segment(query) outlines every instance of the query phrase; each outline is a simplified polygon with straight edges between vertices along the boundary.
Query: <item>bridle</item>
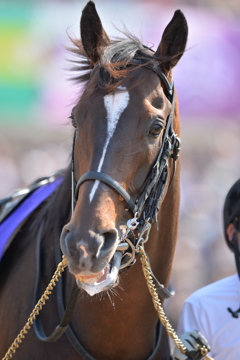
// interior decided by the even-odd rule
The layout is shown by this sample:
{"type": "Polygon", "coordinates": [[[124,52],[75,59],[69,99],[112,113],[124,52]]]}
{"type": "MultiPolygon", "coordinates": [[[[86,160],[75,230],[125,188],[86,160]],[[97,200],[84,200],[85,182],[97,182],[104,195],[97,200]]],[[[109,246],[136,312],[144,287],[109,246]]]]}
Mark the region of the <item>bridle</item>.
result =
{"type": "MultiPolygon", "coordinates": [[[[145,182],[144,188],[135,201],[131,196],[117,181],[107,174],[96,171],[90,171],[83,174],[77,182],[75,181],[74,162],[74,151],[76,130],[74,136],[72,150],[72,213],[74,210],[80,187],[85,182],[91,180],[97,180],[103,182],[113,189],[125,200],[134,216],[135,217],[127,221],[127,230],[125,234],[121,236],[117,250],[123,252],[120,270],[127,268],[135,263],[135,257],[138,252],[137,247],[140,244],[147,241],[148,235],[154,219],[157,223],[157,214],[160,208],[166,189],[168,183],[169,167],[169,159],[172,158],[174,164],[172,177],[170,183],[171,184],[175,171],[175,165],[179,155],[180,147],[180,139],[175,133],[173,128],[175,101],[174,87],[173,83],[170,83],[160,67],[145,61],[137,59],[133,59],[131,63],[134,67],[140,65],[149,69],[156,73],[162,82],[164,87],[165,93],[168,99],[171,103],[171,110],[166,122],[162,140],[162,145],[149,174],[145,182]],[[139,235],[137,239],[135,234],[136,230],[139,235]],[[125,250],[130,248],[130,252],[125,250]]],[[[70,117],[75,125],[73,110],[70,117]]],[[[91,71],[95,72],[99,68],[99,64],[91,71]]]]}
{"type": "MultiPolygon", "coordinates": [[[[105,183],[117,192],[127,203],[134,217],[127,221],[127,229],[120,239],[117,251],[122,252],[122,259],[120,271],[133,265],[136,261],[135,257],[139,252],[139,247],[143,245],[148,239],[149,234],[152,222],[156,219],[156,215],[160,208],[161,203],[165,193],[168,182],[169,168],[169,159],[172,158],[174,162],[174,167],[171,182],[175,172],[175,165],[180,149],[180,140],[174,132],[173,128],[174,108],[175,100],[173,84],[170,84],[168,80],[160,68],[149,64],[140,64],[148,68],[157,74],[163,82],[166,94],[172,105],[172,107],[165,126],[162,143],[163,143],[148,177],[142,192],[135,201],[131,196],[118,182],[108,175],[104,173],[95,171],[89,171],[82,175],[76,184],[74,169],[74,151],[76,132],[74,134],[72,149],[72,165],[71,176],[72,180],[71,205],[71,210],[73,214],[80,186],[85,182],[91,180],[97,180],[105,183]],[[136,237],[136,230],[138,234],[136,237]]],[[[66,309],[64,309],[63,298],[63,281],[60,277],[57,287],[57,298],[59,314],[62,320],[50,336],[46,336],[43,330],[39,314],[36,318],[34,325],[34,331],[39,340],[46,342],[51,342],[55,341],[61,337],[65,331],[70,342],[80,356],[87,360],[95,360],[81,345],[69,324],[71,320],[72,316],[80,290],[75,281],[70,295],[66,309]]],[[[37,247],[37,279],[34,294],[34,306],[36,303],[39,295],[40,277],[40,249],[42,225],[38,234],[37,247]]],[[[174,296],[174,290],[165,288],[163,284],[159,283],[148,264],[152,278],[155,283],[157,292],[162,298],[168,298],[174,296]]],[[[161,333],[161,326],[160,322],[156,346],[148,360],[153,359],[160,345],[161,333]]],[[[56,261],[59,262],[61,258],[59,244],[56,244],[56,261]]],[[[141,60],[133,60],[134,65],[139,65],[141,60]]],[[[74,119],[73,111],[70,118],[74,119]]]]}

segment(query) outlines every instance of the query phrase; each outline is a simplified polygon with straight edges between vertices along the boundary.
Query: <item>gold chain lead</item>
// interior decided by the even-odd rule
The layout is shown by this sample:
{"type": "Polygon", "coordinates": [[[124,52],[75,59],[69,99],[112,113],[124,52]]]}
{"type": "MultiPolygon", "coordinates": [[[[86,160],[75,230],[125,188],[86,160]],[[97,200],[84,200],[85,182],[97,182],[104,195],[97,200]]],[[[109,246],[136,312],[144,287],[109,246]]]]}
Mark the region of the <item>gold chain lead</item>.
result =
{"type": "Polygon", "coordinates": [[[203,359],[204,360],[215,360],[213,358],[206,354],[208,354],[208,351],[206,347],[204,346],[202,346],[201,351],[202,356],[204,356],[203,359]]]}
{"type": "MultiPolygon", "coordinates": [[[[149,262],[148,257],[144,249],[143,245],[139,245],[138,249],[139,249],[143,272],[146,280],[149,291],[152,297],[153,304],[160,320],[162,324],[165,328],[168,334],[173,340],[177,348],[184,354],[186,354],[186,348],[183,342],[178,336],[169,322],[164,311],[157,293],[155,285],[153,281],[151,270],[149,262]]],[[[201,351],[201,355],[203,356],[203,360],[215,360],[207,354],[208,352],[207,347],[203,346],[198,349],[201,351]]]]}
{"type": "Polygon", "coordinates": [[[152,297],[153,304],[158,314],[158,316],[162,324],[165,328],[167,332],[167,333],[173,340],[175,344],[180,351],[185,354],[186,350],[186,348],[181,339],[179,338],[169,322],[164,311],[157,293],[155,285],[152,278],[151,271],[146,253],[142,245],[139,246],[140,256],[144,276],[146,280],[149,291],[152,297]]]}
{"type": "Polygon", "coordinates": [[[18,335],[15,339],[5,355],[2,360],[6,360],[11,359],[16,350],[19,346],[19,345],[25,337],[25,336],[28,332],[37,316],[42,309],[46,302],[49,298],[48,295],[50,295],[59,278],[67,265],[67,261],[64,255],[61,262],[59,263],[57,268],[51,280],[43,294],[35,306],[28,319],[27,322],[18,335]]]}
{"type": "MultiPolygon", "coordinates": [[[[152,277],[147,255],[146,254],[144,248],[140,244],[139,249],[141,255],[140,260],[141,258],[142,267],[149,291],[152,297],[153,304],[158,314],[159,319],[166,330],[168,335],[172,338],[176,346],[181,352],[185,354],[186,348],[181,339],[179,338],[169,322],[164,311],[158,296],[152,277]]],[[[19,345],[25,337],[32,325],[37,316],[42,309],[46,302],[49,298],[48,295],[50,295],[59,278],[67,265],[67,261],[64,255],[62,258],[62,262],[59,263],[57,268],[49,284],[41,297],[35,306],[28,319],[27,322],[18,335],[15,339],[5,355],[1,360],[7,360],[11,359],[19,345]]],[[[203,358],[211,360],[213,359],[207,355],[204,346],[201,350],[202,355],[206,357],[203,358]]]]}

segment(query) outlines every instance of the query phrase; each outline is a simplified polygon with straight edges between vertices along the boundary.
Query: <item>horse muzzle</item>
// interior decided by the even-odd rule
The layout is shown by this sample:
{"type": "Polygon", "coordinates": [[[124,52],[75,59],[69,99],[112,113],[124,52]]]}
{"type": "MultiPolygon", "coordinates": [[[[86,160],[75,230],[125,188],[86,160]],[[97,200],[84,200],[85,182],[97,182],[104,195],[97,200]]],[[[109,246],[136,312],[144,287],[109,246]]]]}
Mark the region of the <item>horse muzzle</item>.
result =
{"type": "Polygon", "coordinates": [[[92,275],[75,275],[76,280],[79,287],[86,291],[88,294],[92,296],[98,293],[105,291],[118,285],[119,274],[119,270],[121,262],[122,254],[118,251],[116,251],[113,257],[109,263],[100,273],[92,275]]]}
{"type": "Polygon", "coordinates": [[[118,233],[116,229],[108,229],[100,234],[90,230],[84,234],[77,231],[73,224],[68,223],[63,229],[60,241],[62,251],[67,259],[70,272],[75,276],[78,286],[86,291],[91,296],[115,286],[118,284],[118,277],[122,254],[121,252],[117,251],[118,241],[118,233]]]}

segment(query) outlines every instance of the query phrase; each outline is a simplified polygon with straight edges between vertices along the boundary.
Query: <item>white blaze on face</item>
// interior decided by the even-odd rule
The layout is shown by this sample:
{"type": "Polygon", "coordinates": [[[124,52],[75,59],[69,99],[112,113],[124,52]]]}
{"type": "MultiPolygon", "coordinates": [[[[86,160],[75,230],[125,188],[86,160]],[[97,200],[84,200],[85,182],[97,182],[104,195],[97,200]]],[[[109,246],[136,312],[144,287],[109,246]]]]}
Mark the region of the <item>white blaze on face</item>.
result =
{"type": "MultiPolygon", "coordinates": [[[[119,86],[118,89],[122,90],[117,92],[104,96],[104,104],[106,108],[107,112],[107,135],[106,142],[104,146],[102,156],[99,163],[97,171],[100,172],[103,164],[107,149],[109,142],[113,135],[120,117],[121,115],[128,105],[129,101],[129,92],[127,91],[121,91],[127,88],[119,86]]],[[[91,192],[89,196],[91,202],[94,196],[100,181],[96,180],[94,184],[91,192]]]]}

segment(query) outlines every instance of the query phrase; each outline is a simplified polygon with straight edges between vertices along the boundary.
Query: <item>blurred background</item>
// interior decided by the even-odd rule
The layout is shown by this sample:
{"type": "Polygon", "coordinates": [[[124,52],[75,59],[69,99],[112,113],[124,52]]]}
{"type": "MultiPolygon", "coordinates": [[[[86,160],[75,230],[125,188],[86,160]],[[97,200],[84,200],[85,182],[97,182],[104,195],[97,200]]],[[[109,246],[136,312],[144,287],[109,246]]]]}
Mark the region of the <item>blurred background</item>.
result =
{"type": "MultiPolygon", "coordinates": [[[[181,202],[179,237],[172,275],[172,282],[177,295],[166,303],[166,309],[175,328],[184,299],[194,291],[203,286],[235,272],[234,258],[224,243],[222,227],[222,211],[225,195],[229,188],[240,176],[240,65],[240,0],[158,0],[154,1],[126,0],[113,1],[105,0],[95,0],[96,6],[108,35],[115,36],[119,34],[116,27],[123,30],[125,25],[129,31],[142,39],[143,43],[156,49],[159,43],[162,32],[172,17],[175,10],[179,8],[185,13],[189,26],[189,38],[187,51],[174,71],[174,78],[179,96],[182,129],[181,202]]],[[[68,120],[72,107],[82,91],[69,81],[69,55],[65,49],[70,43],[67,35],[79,37],[79,20],[86,1],[80,0],[24,1],[20,0],[0,1],[0,197],[4,197],[14,189],[25,186],[38,177],[51,174],[55,170],[63,168],[68,164],[71,148],[72,130],[68,120]]]]}

